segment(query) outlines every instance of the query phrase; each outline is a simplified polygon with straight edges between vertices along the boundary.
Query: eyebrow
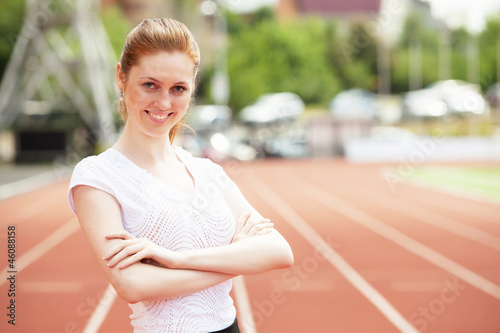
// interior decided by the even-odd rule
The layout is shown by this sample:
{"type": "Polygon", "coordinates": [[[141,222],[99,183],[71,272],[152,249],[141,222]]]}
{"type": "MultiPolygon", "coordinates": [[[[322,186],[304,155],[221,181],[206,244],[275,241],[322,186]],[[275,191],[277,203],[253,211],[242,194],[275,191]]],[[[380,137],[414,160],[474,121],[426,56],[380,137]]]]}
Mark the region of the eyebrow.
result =
{"type": "MultiPolygon", "coordinates": [[[[139,78],[144,79],[148,79],[159,83],[163,83],[163,82],[153,77],[147,76],[143,76],[139,78]]],[[[173,84],[175,85],[190,85],[185,81],[180,81],[175,83],[173,84]]]]}
{"type": "Polygon", "coordinates": [[[163,83],[157,79],[156,79],[152,77],[147,76],[143,76],[139,78],[144,79],[148,79],[159,83],[163,83]]]}

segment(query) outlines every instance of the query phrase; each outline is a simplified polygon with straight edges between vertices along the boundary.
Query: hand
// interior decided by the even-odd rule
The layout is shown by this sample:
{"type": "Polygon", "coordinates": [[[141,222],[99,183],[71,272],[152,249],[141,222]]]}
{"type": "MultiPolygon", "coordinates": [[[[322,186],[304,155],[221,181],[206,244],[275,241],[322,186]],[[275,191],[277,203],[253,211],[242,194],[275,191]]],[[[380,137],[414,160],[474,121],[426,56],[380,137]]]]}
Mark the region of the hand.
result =
{"type": "Polygon", "coordinates": [[[236,242],[240,240],[258,235],[264,235],[269,233],[273,230],[274,224],[268,219],[256,217],[251,217],[251,212],[244,212],[239,218],[236,222],[235,235],[233,236],[232,243],[236,242]]]}
{"type": "Polygon", "coordinates": [[[145,238],[137,238],[125,230],[105,235],[106,239],[119,239],[123,241],[113,246],[102,259],[109,261],[107,266],[112,267],[118,266],[119,269],[123,269],[139,261],[147,263],[156,262],[166,267],[175,268],[179,259],[177,253],[169,250],[158,245],[145,238]]]}

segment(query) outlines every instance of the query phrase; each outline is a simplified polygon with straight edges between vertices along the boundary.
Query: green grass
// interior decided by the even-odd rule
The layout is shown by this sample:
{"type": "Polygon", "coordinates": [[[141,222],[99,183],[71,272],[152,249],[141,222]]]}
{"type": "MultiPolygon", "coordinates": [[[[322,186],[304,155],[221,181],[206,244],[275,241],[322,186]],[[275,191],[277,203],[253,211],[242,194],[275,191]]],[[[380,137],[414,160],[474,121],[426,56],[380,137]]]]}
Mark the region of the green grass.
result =
{"type": "Polygon", "coordinates": [[[427,183],[436,186],[464,192],[474,195],[481,195],[496,200],[500,200],[500,167],[490,167],[476,168],[460,167],[438,166],[426,167],[417,169],[412,177],[414,180],[427,183]]]}

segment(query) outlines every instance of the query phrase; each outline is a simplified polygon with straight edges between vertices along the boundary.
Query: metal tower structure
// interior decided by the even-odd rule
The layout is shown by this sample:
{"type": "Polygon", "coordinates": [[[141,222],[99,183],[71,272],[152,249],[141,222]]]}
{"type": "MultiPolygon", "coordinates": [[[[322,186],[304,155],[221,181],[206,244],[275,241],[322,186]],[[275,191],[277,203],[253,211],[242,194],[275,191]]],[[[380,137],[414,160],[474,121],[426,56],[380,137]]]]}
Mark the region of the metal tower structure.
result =
{"type": "Polygon", "coordinates": [[[115,106],[117,93],[114,82],[115,77],[113,64],[117,61],[99,16],[100,0],[26,0],[26,12],[22,28],[15,41],[15,46],[8,62],[0,87],[0,129],[11,126],[21,114],[51,113],[49,111],[63,108],[78,111],[97,142],[110,145],[113,135],[116,131],[114,119],[115,106]]]}

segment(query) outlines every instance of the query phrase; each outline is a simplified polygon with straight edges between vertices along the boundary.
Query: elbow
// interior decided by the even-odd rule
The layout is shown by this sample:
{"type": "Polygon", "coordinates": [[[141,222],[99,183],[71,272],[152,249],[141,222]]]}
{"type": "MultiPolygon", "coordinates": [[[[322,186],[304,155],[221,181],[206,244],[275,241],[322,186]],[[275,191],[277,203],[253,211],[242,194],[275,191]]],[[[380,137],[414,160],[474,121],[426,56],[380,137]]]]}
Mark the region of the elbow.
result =
{"type": "Polygon", "coordinates": [[[134,304],[139,302],[143,300],[140,293],[137,289],[130,286],[126,287],[120,286],[116,286],[114,285],[115,290],[118,296],[125,301],[130,304],[134,304]]]}
{"type": "Polygon", "coordinates": [[[294,257],[293,252],[288,242],[282,238],[280,242],[275,243],[276,248],[275,246],[274,250],[270,252],[275,254],[275,262],[274,260],[275,265],[274,269],[283,269],[290,268],[294,263],[294,257]]]}
{"type": "Polygon", "coordinates": [[[289,245],[287,243],[286,246],[281,247],[279,250],[275,251],[276,256],[275,256],[274,260],[274,264],[272,269],[284,269],[289,268],[293,265],[294,261],[294,258],[293,253],[289,245]]]}
{"type": "Polygon", "coordinates": [[[134,304],[142,301],[142,299],[137,292],[125,292],[123,293],[118,294],[123,300],[130,304],[134,304]]]}
{"type": "Polygon", "coordinates": [[[120,297],[128,303],[130,304],[134,304],[147,300],[147,296],[146,298],[145,295],[140,289],[136,288],[130,288],[129,290],[122,292],[121,296],[119,293],[120,297]]]}
{"type": "Polygon", "coordinates": [[[116,292],[119,297],[125,301],[130,304],[134,304],[145,300],[145,295],[143,289],[142,291],[140,283],[134,283],[134,279],[127,277],[122,276],[120,280],[114,280],[110,281],[116,292]]]}
{"type": "Polygon", "coordinates": [[[294,258],[293,253],[290,247],[288,245],[288,249],[282,254],[280,262],[281,266],[280,268],[286,269],[284,268],[290,268],[294,263],[294,258]]]}
{"type": "Polygon", "coordinates": [[[284,268],[289,268],[293,266],[294,262],[294,258],[293,253],[290,249],[290,251],[286,261],[286,267],[284,268]]]}

